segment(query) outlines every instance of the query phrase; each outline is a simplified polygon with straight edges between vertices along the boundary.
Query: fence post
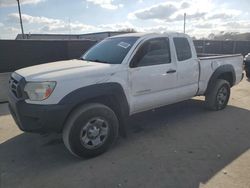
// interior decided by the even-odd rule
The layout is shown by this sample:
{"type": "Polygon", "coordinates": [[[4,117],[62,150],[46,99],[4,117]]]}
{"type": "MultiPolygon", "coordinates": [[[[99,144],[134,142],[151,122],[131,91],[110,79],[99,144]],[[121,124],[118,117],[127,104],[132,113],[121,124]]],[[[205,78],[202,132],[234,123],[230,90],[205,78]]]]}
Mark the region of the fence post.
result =
{"type": "Polygon", "coordinates": [[[236,42],[238,41],[234,41],[233,46],[233,54],[237,53],[235,52],[236,50],[236,42]]]}
{"type": "Polygon", "coordinates": [[[204,55],[205,51],[205,40],[203,40],[202,52],[204,55]]]}

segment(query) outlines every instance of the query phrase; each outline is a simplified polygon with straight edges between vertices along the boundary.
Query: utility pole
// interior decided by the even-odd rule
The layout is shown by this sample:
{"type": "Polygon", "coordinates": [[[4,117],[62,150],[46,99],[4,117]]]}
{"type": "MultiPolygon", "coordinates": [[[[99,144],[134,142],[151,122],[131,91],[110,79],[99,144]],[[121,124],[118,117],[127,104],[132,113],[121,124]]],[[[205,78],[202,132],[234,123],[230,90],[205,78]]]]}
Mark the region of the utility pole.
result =
{"type": "Polygon", "coordinates": [[[184,35],[186,31],[186,13],[184,13],[184,35]]]}
{"type": "Polygon", "coordinates": [[[19,0],[17,0],[18,4],[18,8],[20,21],[21,28],[22,34],[22,38],[24,39],[25,38],[24,33],[23,26],[21,13],[20,4],[19,0]]]}

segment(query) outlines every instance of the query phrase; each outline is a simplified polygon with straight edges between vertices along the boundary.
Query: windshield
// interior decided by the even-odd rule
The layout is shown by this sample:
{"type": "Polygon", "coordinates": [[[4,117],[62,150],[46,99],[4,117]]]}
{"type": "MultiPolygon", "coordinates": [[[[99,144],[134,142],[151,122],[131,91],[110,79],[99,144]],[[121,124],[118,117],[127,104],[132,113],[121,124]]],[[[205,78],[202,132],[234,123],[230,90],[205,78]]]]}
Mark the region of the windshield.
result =
{"type": "Polygon", "coordinates": [[[113,64],[121,64],[128,52],[136,41],[137,41],[138,37],[120,37],[116,38],[109,38],[104,40],[93,47],[84,54],[81,58],[82,59],[88,61],[92,61],[104,63],[113,64]]]}

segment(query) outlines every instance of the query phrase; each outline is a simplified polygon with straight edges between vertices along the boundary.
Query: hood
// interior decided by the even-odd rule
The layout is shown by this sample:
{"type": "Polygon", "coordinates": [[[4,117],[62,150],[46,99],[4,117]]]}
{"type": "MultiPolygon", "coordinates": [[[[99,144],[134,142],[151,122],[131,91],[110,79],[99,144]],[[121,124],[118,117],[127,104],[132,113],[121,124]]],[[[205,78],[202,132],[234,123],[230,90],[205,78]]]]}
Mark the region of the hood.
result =
{"type": "Polygon", "coordinates": [[[118,66],[116,65],[106,64],[104,63],[92,62],[80,60],[67,60],[65,61],[60,61],[33,66],[17,70],[16,73],[22,76],[28,81],[42,81],[40,80],[52,81],[59,77],[67,78],[67,76],[78,74],[78,73],[82,75],[84,71],[86,77],[86,74],[94,74],[96,71],[100,73],[105,69],[110,69],[108,70],[112,71],[112,67],[118,66]]]}

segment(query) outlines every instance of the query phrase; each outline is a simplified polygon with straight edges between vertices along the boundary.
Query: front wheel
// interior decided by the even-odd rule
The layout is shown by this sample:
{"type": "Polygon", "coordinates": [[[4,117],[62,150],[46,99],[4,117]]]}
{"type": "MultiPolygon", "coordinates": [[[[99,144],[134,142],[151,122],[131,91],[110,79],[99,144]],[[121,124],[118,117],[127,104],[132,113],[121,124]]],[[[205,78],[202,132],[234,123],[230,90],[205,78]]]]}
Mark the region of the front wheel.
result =
{"type": "Polygon", "coordinates": [[[70,152],[75,156],[87,158],[94,157],[101,154],[107,150],[114,142],[118,135],[118,120],[114,112],[110,108],[106,106],[101,104],[94,103],[90,104],[84,105],[75,110],[70,116],[64,127],[63,132],[63,140],[65,145],[70,152]]]}
{"type": "Polygon", "coordinates": [[[226,107],[230,97],[230,85],[228,81],[220,79],[218,79],[214,84],[211,90],[212,91],[208,91],[205,97],[205,101],[206,107],[210,110],[215,110],[215,111],[224,109],[226,107]]]}

